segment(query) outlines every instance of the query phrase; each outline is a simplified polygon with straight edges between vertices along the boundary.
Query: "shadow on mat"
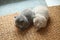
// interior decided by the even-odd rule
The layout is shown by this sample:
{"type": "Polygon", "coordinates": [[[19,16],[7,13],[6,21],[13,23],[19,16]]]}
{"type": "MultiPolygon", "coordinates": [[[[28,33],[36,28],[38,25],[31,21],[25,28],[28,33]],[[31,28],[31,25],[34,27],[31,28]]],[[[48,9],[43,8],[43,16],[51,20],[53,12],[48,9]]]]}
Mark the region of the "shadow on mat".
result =
{"type": "Polygon", "coordinates": [[[19,34],[22,36],[26,35],[28,32],[33,26],[32,24],[31,26],[30,26],[24,30],[19,30],[21,29],[17,28],[18,35],[19,34]]]}

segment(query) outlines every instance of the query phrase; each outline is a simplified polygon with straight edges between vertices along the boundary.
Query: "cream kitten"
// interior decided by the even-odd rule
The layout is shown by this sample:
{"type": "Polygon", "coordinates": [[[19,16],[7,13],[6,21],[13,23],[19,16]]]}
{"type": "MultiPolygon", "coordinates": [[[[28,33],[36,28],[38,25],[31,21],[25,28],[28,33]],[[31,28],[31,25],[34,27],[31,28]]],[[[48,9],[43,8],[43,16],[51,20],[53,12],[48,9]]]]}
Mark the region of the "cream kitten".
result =
{"type": "Polygon", "coordinates": [[[48,8],[44,6],[38,6],[33,9],[33,10],[35,13],[35,18],[33,19],[33,23],[36,28],[38,28],[38,30],[41,28],[46,27],[47,22],[48,18],[48,8]]]}

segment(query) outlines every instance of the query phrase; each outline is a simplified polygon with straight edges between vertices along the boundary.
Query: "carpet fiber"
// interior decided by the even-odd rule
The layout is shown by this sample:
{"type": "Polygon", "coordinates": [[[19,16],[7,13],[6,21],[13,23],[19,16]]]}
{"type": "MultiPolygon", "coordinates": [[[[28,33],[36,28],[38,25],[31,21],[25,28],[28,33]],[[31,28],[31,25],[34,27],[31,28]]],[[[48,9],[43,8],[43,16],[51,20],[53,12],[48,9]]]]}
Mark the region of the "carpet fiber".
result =
{"type": "Polygon", "coordinates": [[[34,27],[35,26],[30,26],[30,28],[26,29],[27,30],[20,32],[22,31],[18,31],[20,30],[16,27],[15,28],[14,21],[14,16],[18,15],[18,13],[13,14],[4,16],[0,16],[0,40],[60,40],[60,6],[55,6],[53,7],[49,7],[49,17],[50,19],[48,21],[47,27],[42,29],[41,30],[37,32],[34,27]]]}

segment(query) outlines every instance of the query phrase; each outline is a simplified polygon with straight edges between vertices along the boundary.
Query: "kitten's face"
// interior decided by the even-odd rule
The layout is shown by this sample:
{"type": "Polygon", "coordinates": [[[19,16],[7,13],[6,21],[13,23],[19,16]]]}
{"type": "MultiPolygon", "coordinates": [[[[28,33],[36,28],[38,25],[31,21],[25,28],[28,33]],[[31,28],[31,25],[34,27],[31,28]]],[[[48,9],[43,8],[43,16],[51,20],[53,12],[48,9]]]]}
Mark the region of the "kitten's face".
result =
{"type": "Polygon", "coordinates": [[[41,16],[40,17],[36,16],[33,20],[33,22],[35,26],[38,30],[41,28],[45,27],[47,22],[46,18],[41,16]]]}
{"type": "Polygon", "coordinates": [[[39,22],[39,17],[38,19],[37,17],[33,19],[33,22],[36,27],[39,27],[40,23],[39,22]]]}
{"type": "Polygon", "coordinates": [[[19,16],[17,16],[15,20],[15,24],[22,30],[23,30],[29,26],[29,23],[26,17],[21,15],[19,16]]]}

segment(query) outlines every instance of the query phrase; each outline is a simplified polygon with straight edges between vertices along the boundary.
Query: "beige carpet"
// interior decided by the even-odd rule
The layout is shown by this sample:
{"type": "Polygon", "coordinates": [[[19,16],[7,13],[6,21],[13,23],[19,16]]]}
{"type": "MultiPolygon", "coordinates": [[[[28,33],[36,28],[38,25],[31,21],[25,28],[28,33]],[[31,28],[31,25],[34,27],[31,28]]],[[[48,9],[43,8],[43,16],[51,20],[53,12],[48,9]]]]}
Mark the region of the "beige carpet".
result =
{"type": "Polygon", "coordinates": [[[15,27],[14,22],[14,16],[18,15],[17,14],[17,13],[9,15],[4,16],[0,16],[0,40],[60,40],[60,6],[55,6],[57,7],[49,7],[49,14],[50,18],[48,22],[48,24],[46,28],[42,29],[38,32],[37,33],[33,25],[32,27],[31,27],[22,32],[18,30],[19,29],[15,27]]]}

